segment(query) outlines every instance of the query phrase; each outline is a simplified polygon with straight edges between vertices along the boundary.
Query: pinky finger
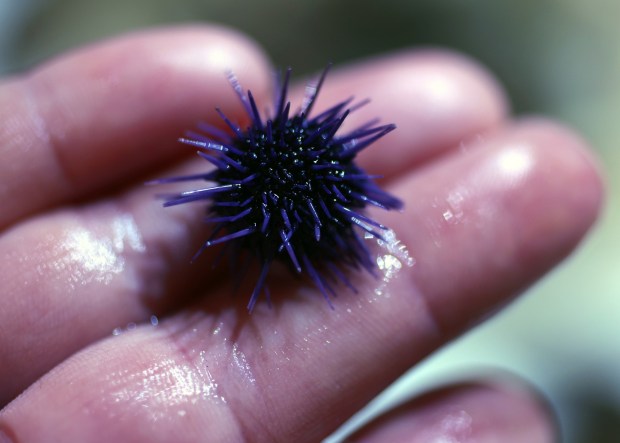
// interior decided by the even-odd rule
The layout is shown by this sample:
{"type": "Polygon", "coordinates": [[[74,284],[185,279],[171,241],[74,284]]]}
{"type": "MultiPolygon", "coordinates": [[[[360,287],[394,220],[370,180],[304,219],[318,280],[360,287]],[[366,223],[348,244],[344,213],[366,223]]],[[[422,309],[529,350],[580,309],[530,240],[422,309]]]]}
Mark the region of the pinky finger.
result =
{"type": "Polygon", "coordinates": [[[514,384],[472,383],[448,387],[428,393],[380,417],[347,439],[347,443],[403,442],[412,443],[444,442],[513,443],[552,443],[560,440],[552,413],[544,401],[532,391],[521,385],[514,384]]]}

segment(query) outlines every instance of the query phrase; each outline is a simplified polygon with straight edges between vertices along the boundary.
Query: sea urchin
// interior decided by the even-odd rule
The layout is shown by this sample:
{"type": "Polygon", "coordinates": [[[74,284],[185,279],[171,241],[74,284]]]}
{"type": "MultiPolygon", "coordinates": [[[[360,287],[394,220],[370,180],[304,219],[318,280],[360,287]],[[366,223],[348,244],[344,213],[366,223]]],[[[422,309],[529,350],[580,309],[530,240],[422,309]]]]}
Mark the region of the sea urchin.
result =
{"type": "Polygon", "coordinates": [[[375,266],[360,234],[381,239],[381,231],[387,228],[363,214],[364,207],[371,205],[387,210],[402,208],[402,202],[381,190],[367,173],[355,164],[354,159],[359,152],[394,129],[392,124],[377,126],[375,120],[342,135],[338,132],[349,113],[365,103],[350,106],[352,98],[338,103],[317,115],[310,116],[328,69],[324,71],[316,85],[308,85],[301,109],[293,114],[287,96],[291,69],[287,69],[275,102],[275,111],[270,118],[262,118],[251,92],[245,93],[234,76],[229,74],[229,80],[242,102],[250,122],[245,130],[232,122],[217,108],[219,115],[231,130],[226,132],[205,124],[199,126],[201,133],[190,132],[180,142],[198,148],[198,154],[216,168],[202,174],[169,178],[155,181],[161,183],[191,180],[203,180],[213,185],[165,197],[165,207],[200,201],[209,201],[206,222],[214,224],[211,235],[197,253],[195,258],[207,247],[223,243],[227,252],[237,261],[243,253],[259,261],[260,272],[248,305],[251,312],[263,289],[269,298],[266,277],[271,264],[276,260],[285,262],[295,274],[306,273],[330,303],[329,293],[335,295],[330,283],[339,281],[355,291],[342,268],[363,268],[372,273],[375,266]]]}

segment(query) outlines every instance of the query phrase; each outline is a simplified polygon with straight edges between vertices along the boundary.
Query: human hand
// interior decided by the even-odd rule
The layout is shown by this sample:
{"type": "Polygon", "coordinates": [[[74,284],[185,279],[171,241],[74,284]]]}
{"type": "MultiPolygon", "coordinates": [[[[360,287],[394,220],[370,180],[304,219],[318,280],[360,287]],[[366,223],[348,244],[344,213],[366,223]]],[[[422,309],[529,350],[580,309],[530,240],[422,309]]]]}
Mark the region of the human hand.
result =
{"type": "MultiPolygon", "coordinates": [[[[404,213],[377,212],[374,217],[392,228],[414,263],[393,268],[378,279],[354,274],[359,295],[343,290],[332,312],[312,285],[275,273],[270,284],[274,305],[271,309],[260,300],[251,316],[245,309],[248,290],[232,297],[229,279],[210,269],[209,250],[195,265],[188,262],[209,231],[202,223],[203,208],[189,205],[163,210],[144,180],[204,167],[203,161],[185,157],[175,139],[199,120],[217,121],[213,108],[220,105],[229,116],[241,118],[242,110],[223,73],[230,68],[261,103],[270,103],[271,68],[258,48],[243,38],[224,29],[213,27],[149,31],[71,53],[26,75],[8,79],[0,85],[0,228],[0,406],[0,432],[20,443],[80,442],[317,441],[325,437],[403,372],[519,293],[574,249],[597,215],[602,193],[600,180],[582,141],[566,129],[546,120],[511,121],[501,90],[483,70],[459,56],[435,51],[403,52],[332,71],[321,93],[316,110],[350,96],[373,98],[371,104],[348,117],[351,126],[377,116],[399,127],[359,156],[359,161],[370,173],[384,174],[383,186],[405,202],[404,213]]],[[[356,436],[371,441],[397,441],[393,433],[426,443],[441,435],[484,441],[551,442],[554,432],[544,407],[524,390],[477,383],[443,390],[414,401],[356,436]],[[472,419],[466,427],[438,426],[456,407],[472,419]]],[[[374,255],[391,253],[374,244],[374,255]]]]}

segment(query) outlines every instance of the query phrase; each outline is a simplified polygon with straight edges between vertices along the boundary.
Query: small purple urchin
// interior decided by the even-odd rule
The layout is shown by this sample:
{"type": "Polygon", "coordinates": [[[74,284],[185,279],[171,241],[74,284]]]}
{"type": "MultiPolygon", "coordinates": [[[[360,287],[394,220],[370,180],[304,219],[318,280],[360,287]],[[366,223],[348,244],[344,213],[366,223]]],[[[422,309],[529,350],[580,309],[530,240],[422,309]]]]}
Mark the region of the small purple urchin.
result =
{"type": "Polygon", "coordinates": [[[194,258],[213,245],[223,243],[235,260],[245,251],[259,261],[260,273],[248,305],[251,312],[262,290],[270,297],[265,282],[270,265],[276,260],[285,261],[296,274],[307,273],[331,306],[328,292],[336,295],[327,280],[344,283],[355,292],[354,287],[341,270],[343,266],[356,269],[362,267],[373,274],[375,264],[359,233],[365,233],[382,240],[379,230],[388,229],[361,213],[368,204],[387,210],[400,209],[403,202],[381,190],[369,175],[354,163],[355,155],[394,129],[392,124],[377,126],[375,120],[343,135],[336,134],[349,113],[366,103],[348,107],[353,98],[341,102],[315,116],[310,115],[328,70],[324,71],[316,85],[307,87],[305,100],[299,111],[291,115],[287,94],[291,70],[288,69],[275,102],[275,114],[263,121],[250,90],[246,94],[232,74],[228,78],[242,102],[251,123],[245,130],[233,123],[217,108],[218,113],[232,132],[228,133],[206,124],[198,126],[205,135],[191,132],[180,142],[199,148],[198,154],[216,168],[202,174],[156,180],[160,183],[203,179],[215,185],[166,197],[165,207],[198,201],[209,201],[207,222],[215,225],[211,234],[194,258]]]}

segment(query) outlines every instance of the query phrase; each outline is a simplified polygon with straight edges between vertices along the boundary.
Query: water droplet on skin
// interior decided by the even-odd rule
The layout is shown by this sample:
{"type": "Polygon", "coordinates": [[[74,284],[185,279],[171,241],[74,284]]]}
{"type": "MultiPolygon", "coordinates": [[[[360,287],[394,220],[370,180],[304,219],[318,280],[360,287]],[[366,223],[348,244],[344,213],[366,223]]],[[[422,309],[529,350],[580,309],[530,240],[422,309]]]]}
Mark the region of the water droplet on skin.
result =
{"type": "Polygon", "coordinates": [[[244,353],[239,349],[239,344],[235,343],[232,349],[232,360],[234,365],[239,372],[246,381],[253,385],[256,383],[256,379],[244,353]]]}
{"type": "Polygon", "coordinates": [[[150,318],[150,324],[153,326],[157,326],[159,324],[159,320],[157,316],[153,315],[151,315],[150,318]]]}
{"type": "Polygon", "coordinates": [[[122,333],[122,329],[119,327],[113,329],[112,334],[113,336],[117,336],[121,334],[122,333]]]}
{"type": "Polygon", "coordinates": [[[448,207],[443,213],[443,219],[449,224],[453,225],[458,223],[462,221],[464,213],[463,210],[463,203],[465,199],[466,191],[460,188],[456,188],[449,193],[446,200],[448,207]]]}
{"type": "Polygon", "coordinates": [[[141,406],[154,422],[170,416],[174,412],[182,416],[186,410],[184,406],[206,400],[210,401],[216,404],[226,403],[224,397],[220,395],[218,385],[206,364],[206,354],[201,353],[199,361],[195,364],[189,364],[171,359],[166,359],[155,361],[144,369],[136,372],[125,370],[110,373],[107,377],[107,388],[102,394],[106,401],[113,403],[124,403],[130,405],[141,406]]]}
{"type": "Polygon", "coordinates": [[[114,276],[120,273],[124,270],[125,264],[125,259],[115,251],[109,238],[99,238],[92,232],[83,228],[78,228],[69,232],[62,244],[62,248],[67,252],[67,256],[63,259],[67,262],[57,263],[60,269],[64,269],[68,268],[73,270],[70,280],[73,284],[77,283],[84,284],[91,282],[96,282],[106,284],[110,284],[114,276]]]}
{"type": "Polygon", "coordinates": [[[122,252],[127,249],[139,252],[144,252],[146,249],[136,223],[132,216],[128,214],[124,214],[114,220],[112,224],[113,233],[112,238],[112,243],[116,252],[122,252]]]}
{"type": "MultiPolygon", "coordinates": [[[[377,267],[382,272],[382,277],[380,285],[375,288],[374,294],[379,297],[389,297],[389,293],[386,289],[389,283],[398,276],[403,267],[411,267],[415,264],[415,260],[411,257],[407,248],[397,237],[393,230],[386,230],[382,235],[385,240],[376,239],[376,243],[382,251],[377,255],[376,260],[377,267]]],[[[369,302],[373,301],[371,298],[369,302]]]]}
{"type": "Polygon", "coordinates": [[[124,252],[129,251],[144,252],[146,249],[136,223],[132,216],[128,214],[122,214],[111,221],[111,233],[109,227],[96,225],[94,229],[88,229],[81,225],[72,226],[63,234],[64,238],[60,243],[63,254],[61,258],[51,265],[60,270],[72,270],[68,281],[72,287],[83,285],[93,282],[109,285],[113,281],[115,276],[122,273],[125,269],[125,261],[124,252]]]}
{"type": "Polygon", "coordinates": [[[223,325],[223,324],[221,321],[213,330],[212,335],[219,335],[222,329],[223,325]]]}

